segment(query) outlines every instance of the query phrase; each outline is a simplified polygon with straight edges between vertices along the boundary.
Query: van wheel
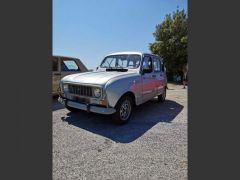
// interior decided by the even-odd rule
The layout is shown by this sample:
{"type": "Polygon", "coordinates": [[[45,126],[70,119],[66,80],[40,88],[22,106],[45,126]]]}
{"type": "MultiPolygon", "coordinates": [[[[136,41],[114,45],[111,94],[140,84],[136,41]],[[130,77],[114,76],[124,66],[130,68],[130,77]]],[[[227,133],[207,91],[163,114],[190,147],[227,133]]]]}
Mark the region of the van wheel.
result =
{"type": "Polygon", "coordinates": [[[158,96],[158,101],[160,102],[164,102],[166,98],[166,88],[165,86],[163,93],[162,94],[158,96]]]}
{"type": "Polygon", "coordinates": [[[67,109],[71,112],[78,112],[79,110],[75,108],[71,107],[70,107],[66,105],[65,108],[66,106],[66,110],[67,109]]]}
{"type": "Polygon", "coordinates": [[[116,123],[119,124],[124,124],[128,122],[131,116],[133,107],[133,101],[131,97],[127,96],[123,96],[118,102],[115,108],[116,110],[116,111],[113,115],[113,117],[116,123]]]}

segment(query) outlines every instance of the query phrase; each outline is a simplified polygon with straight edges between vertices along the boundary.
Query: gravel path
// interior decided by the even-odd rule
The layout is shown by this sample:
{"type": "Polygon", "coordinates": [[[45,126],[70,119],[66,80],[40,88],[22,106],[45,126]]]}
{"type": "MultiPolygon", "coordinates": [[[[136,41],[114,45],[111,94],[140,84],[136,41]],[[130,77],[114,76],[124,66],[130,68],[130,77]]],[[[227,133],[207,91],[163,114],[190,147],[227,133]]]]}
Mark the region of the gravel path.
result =
{"type": "Polygon", "coordinates": [[[115,125],[108,116],[103,116],[95,114],[89,114],[82,112],[74,114],[65,109],[54,100],[53,109],[53,180],[59,180],[88,179],[92,180],[101,179],[127,179],[131,180],[136,179],[161,179],[178,180],[187,179],[187,169],[188,165],[187,158],[187,89],[182,89],[182,86],[170,84],[167,93],[167,100],[163,103],[158,103],[155,99],[138,107],[134,110],[132,119],[129,123],[122,126],[115,125]]]}

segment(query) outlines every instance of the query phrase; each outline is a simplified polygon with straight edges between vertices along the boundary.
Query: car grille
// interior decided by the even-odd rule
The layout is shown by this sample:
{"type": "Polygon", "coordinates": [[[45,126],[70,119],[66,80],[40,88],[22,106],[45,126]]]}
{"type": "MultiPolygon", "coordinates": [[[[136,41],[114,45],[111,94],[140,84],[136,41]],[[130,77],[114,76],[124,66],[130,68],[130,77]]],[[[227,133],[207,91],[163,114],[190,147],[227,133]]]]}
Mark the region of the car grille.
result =
{"type": "Polygon", "coordinates": [[[92,97],[93,95],[92,91],[92,87],[87,86],[77,85],[70,84],[68,85],[69,93],[74,94],[80,95],[81,96],[85,96],[92,97]]]}

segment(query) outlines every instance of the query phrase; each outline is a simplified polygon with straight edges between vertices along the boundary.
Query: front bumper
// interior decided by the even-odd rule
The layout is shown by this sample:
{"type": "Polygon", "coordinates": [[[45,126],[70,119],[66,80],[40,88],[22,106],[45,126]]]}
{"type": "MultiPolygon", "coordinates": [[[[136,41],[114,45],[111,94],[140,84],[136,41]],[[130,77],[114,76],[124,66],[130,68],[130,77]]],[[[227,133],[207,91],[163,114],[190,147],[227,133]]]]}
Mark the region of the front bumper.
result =
{"type": "Polygon", "coordinates": [[[92,112],[96,113],[109,115],[114,113],[117,111],[113,108],[101,107],[96,106],[92,104],[87,104],[76,102],[69,100],[59,97],[58,100],[60,103],[66,106],[72,107],[78,109],[83,110],[88,112],[92,112]]]}

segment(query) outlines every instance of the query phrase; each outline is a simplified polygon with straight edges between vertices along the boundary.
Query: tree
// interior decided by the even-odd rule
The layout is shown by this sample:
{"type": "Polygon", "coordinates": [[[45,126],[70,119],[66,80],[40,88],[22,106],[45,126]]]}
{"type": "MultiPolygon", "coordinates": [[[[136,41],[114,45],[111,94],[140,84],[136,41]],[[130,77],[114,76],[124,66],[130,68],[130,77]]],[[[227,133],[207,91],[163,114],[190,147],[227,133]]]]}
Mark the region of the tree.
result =
{"type": "Polygon", "coordinates": [[[155,42],[149,44],[150,51],[155,54],[157,54],[163,58],[167,69],[167,73],[170,78],[171,79],[173,75],[179,74],[179,72],[184,73],[182,72],[183,66],[187,65],[187,45],[188,37],[187,32],[188,34],[187,16],[186,12],[183,10],[179,11],[178,8],[176,11],[171,14],[167,14],[164,20],[161,24],[157,24],[155,32],[154,31],[153,35],[155,39],[155,42]]]}

